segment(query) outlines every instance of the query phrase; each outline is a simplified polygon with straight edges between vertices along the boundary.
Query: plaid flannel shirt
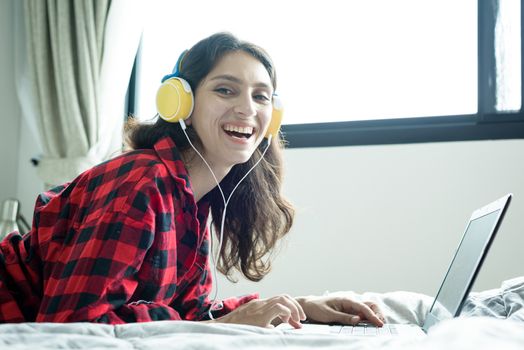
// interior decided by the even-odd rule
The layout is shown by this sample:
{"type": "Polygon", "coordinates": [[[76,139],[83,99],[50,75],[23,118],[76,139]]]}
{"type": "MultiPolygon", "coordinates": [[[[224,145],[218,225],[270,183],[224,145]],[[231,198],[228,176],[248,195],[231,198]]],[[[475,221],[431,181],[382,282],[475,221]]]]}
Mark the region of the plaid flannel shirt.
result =
{"type": "MultiPolygon", "coordinates": [[[[208,298],[212,285],[209,263],[209,230],[206,225],[209,212],[209,203],[195,202],[187,171],[171,138],[167,137],[156,142],[154,149],[131,151],[101,164],[85,172],[70,183],[42,194],[37,199],[31,231],[25,237],[16,232],[9,234],[0,244],[0,322],[68,322],[85,321],[115,324],[159,320],[205,320],[211,303],[208,298]]],[[[220,310],[213,311],[216,316],[225,314],[244,303],[259,296],[254,294],[238,298],[232,298],[222,301],[220,310]]]]}

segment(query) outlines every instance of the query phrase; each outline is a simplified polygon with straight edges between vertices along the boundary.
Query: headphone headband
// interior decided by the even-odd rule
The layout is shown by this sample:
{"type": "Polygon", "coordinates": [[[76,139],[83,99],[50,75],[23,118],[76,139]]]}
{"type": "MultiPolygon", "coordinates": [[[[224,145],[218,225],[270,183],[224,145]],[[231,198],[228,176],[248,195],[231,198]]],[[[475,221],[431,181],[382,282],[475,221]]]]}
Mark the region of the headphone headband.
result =
{"type": "Polygon", "coordinates": [[[189,51],[187,49],[183,51],[177,60],[177,61],[172,71],[172,73],[164,76],[161,81],[162,83],[167,80],[174,77],[180,77],[180,71],[181,65],[186,53],[189,51]]]}

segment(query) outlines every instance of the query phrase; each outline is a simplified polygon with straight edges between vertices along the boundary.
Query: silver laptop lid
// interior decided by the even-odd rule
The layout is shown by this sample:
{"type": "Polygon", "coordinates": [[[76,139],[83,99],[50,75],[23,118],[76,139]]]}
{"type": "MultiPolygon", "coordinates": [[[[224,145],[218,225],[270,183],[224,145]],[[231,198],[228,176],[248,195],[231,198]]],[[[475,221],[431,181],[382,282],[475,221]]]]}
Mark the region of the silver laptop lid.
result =
{"type": "Polygon", "coordinates": [[[458,316],[475,280],[479,270],[499,227],[506,210],[511,200],[512,194],[509,194],[481,208],[474,211],[466,227],[465,231],[432,306],[427,315],[423,327],[426,332],[432,326],[440,321],[458,316]]]}

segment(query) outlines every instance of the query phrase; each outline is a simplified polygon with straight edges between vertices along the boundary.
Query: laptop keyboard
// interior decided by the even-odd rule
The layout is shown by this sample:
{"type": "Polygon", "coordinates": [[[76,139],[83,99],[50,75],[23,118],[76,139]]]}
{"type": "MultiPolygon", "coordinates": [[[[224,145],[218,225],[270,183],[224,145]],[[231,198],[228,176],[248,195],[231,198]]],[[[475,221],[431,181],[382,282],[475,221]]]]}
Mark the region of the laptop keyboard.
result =
{"type": "Polygon", "coordinates": [[[372,325],[364,324],[366,325],[362,325],[350,326],[330,326],[330,332],[334,334],[346,334],[366,336],[389,335],[397,335],[398,332],[394,324],[386,324],[382,327],[377,327],[372,325]]]}

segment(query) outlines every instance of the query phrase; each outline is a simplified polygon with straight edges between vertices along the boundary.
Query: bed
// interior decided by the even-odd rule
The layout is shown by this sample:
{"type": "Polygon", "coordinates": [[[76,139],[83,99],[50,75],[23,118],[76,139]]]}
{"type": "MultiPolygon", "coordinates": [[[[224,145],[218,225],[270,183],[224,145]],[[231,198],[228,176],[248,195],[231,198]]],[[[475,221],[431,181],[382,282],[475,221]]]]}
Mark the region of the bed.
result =
{"type": "MultiPolygon", "coordinates": [[[[338,336],[294,334],[286,334],[278,329],[266,329],[244,325],[210,324],[181,321],[164,321],[113,326],[87,323],[71,323],[67,324],[43,323],[0,324],[0,348],[19,349],[155,349],[260,349],[273,348],[296,349],[444,349],[473,349],[477,350],[490,349],[524,349],[524,276],[505,281],[499,288],[470,294],[463,310],[461,317],[444,321],[432,328],[426,337],[416,338],[395,337],[379,338],[345,338],[338,336]]],[[[385,293],[370,293],[358,294],[350,292],[337,292],[336,294],[348,293],[354,297],[372,300],[379,303],[387,316],[387,321],[391,323],[411,323],[421,325],[432,300],[429,296],[404,291],[385,293]]]]}

